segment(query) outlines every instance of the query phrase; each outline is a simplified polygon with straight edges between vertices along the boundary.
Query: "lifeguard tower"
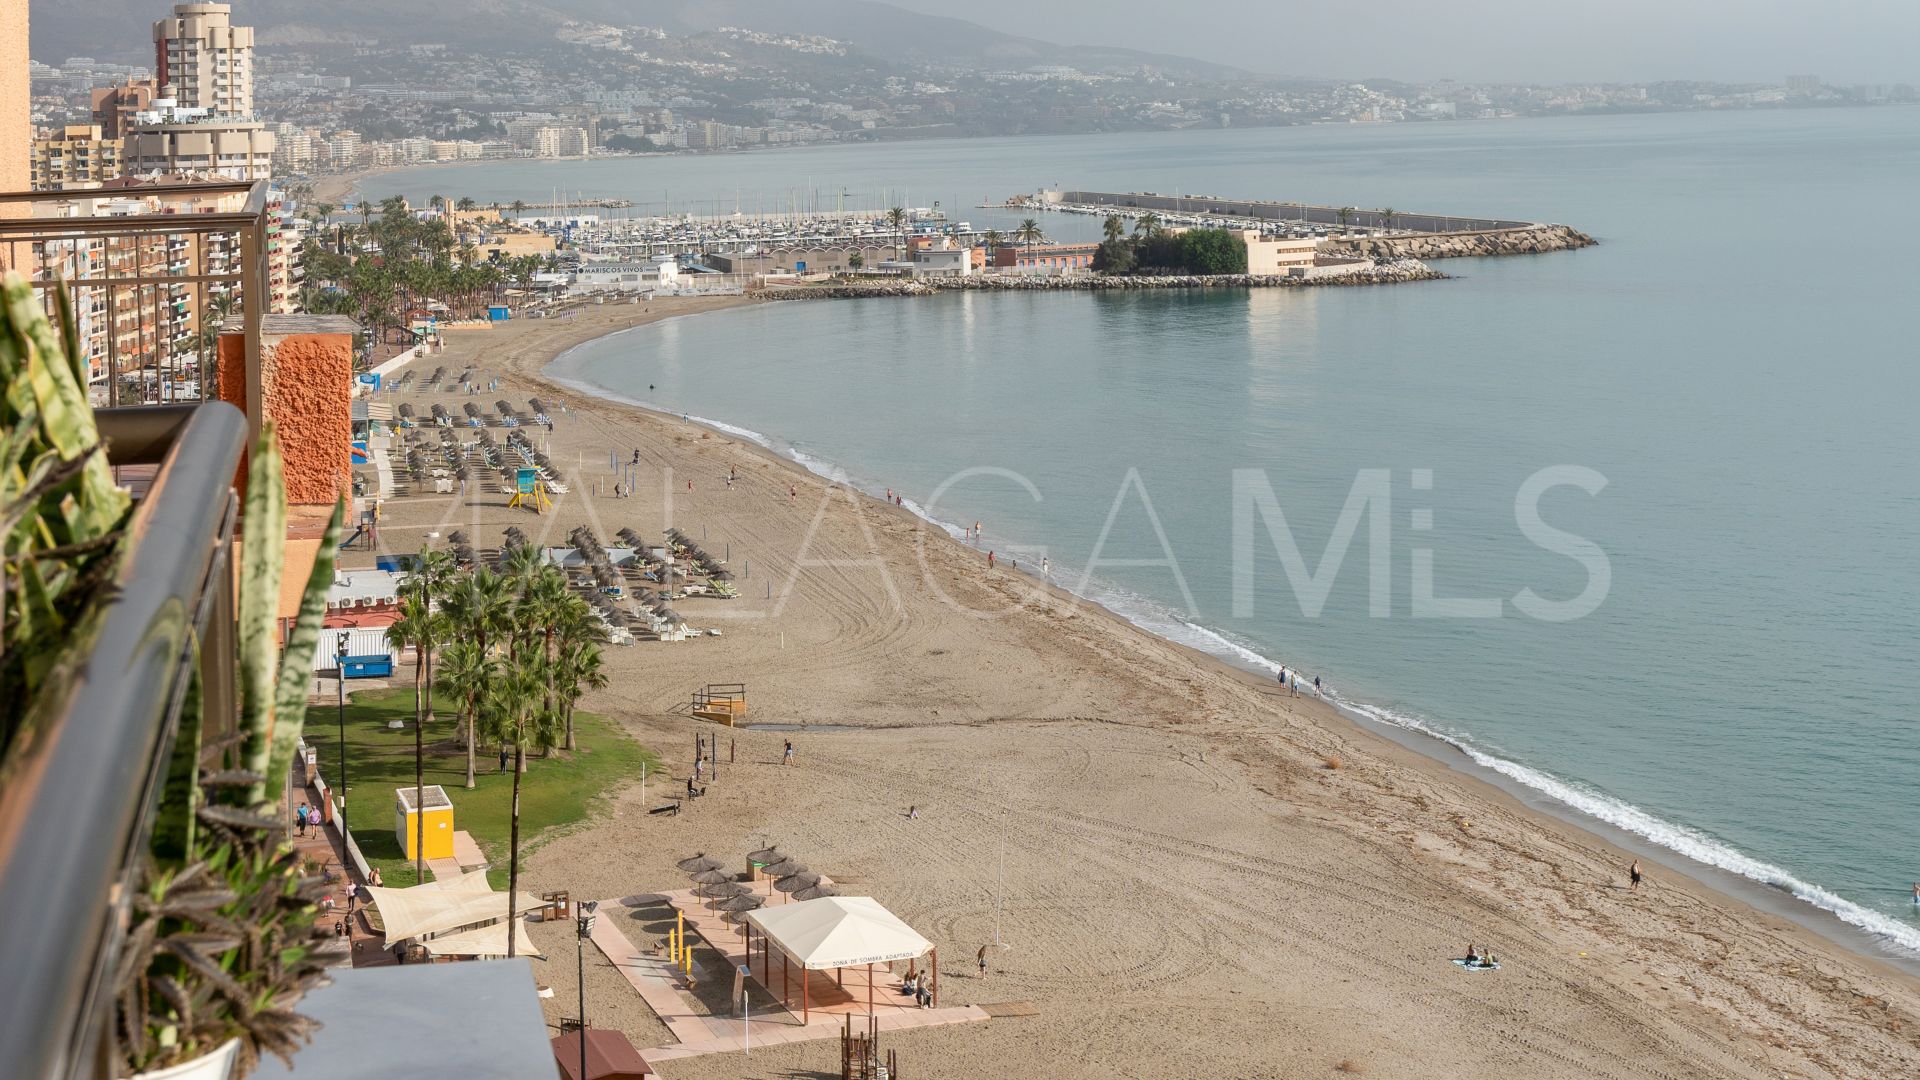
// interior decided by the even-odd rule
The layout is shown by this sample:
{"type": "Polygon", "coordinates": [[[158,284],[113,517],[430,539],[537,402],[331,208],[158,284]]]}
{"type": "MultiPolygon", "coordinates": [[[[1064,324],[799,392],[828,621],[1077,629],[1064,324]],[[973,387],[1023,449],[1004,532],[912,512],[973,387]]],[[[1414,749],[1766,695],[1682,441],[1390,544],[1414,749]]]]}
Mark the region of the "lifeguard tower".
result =
{"type": "Polygon", "coordinates": [[[522,467],[516,470],[515,490],[508,504],[509,508],[518,507],[527,507],[538,513],[543,513],[552,509],[553,504],[547,492],[546,484],[536,468],[522,467]]]}
{"type": "MultiPolygon", "coordinates": [[[[448,859],[455,858],[453,806],[441,785],[427,785],[420,790],[424,816],[424,859],[448,859]]],[[[408,861],[418,858],[415,846],[415,808],[413,801],[416,789],[410,786],[396,789],[396,837],[408,861]]]]}
{"type": "Polygon", "coordinates": [[[692,716],[731,727],[736,726],[747,712],[747,699],[745,683],[709,684],[694,692],[692,704],[692,716]]]}

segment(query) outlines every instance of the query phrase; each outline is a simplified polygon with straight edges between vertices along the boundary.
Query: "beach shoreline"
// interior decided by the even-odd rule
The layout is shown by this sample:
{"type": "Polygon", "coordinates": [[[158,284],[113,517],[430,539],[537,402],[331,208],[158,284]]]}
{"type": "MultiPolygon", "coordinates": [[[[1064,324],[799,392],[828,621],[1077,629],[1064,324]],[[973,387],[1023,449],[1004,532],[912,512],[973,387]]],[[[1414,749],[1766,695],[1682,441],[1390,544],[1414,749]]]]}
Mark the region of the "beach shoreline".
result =
{"type": "MultiPolygon", "coordinates": [[[[1528,812],[1548,815],[1556,821],[1683,876],[1730,899],[1792,922],[1866,961],[1885,965],[1899,975],[1920,981],[1920,957],[1893,952],[1885,938],[1785,890],[1700,861],[1559,800],[1474,760],[1462,746],[1435,733],[1374,718],[1336,699],[1324,699],[1329,711],[1358,730],[1414,752],[1433,764],[1482,785],[1528,812]]],[[[698,425],[727,438],[744,439],[786,466],[830,482],[845,482],[841,463],[823,462],[824,472],[771,444],[767,433],[751,433],[721,417],[692,417],[622,396],[575,373],[558,371],[571,353],[588,345],[656,323],[647,322],[578,341],[564,348],[528,378],[596,399],[611,408],[629,409],[658,418],[698,425]]],[[[1093,598],[1029,573],[1039,585],[1135,630],[1188,653],[1194,661],[1260,680],[1271,679],[1274,674],[1246,658],[1217,652],[1163,635],[1093,598]]],[[[746,305],[728,304],[664,317],[660,322],[735,309],[746,305]]],[[[953,537],[956,526],[908,507],[909,512],[953,537]]],[[[884,506],[886,502],[874,491],[861,491],[863,496],[884,506]]],[[[1009,539],[1010,550],[1022,546],[1020,538],[1009,539]]]]}
{"type": "MultiPolygon", "coordinates": [[[[1646,1039],[1668,1063],[1696,1061],[1703,1047],[1767,1033],[1749,1054],[1729,1049],[1698,1075],[1802,1075],[1869,1075],[1862,1065],[1908,1041],[1898,1033],[1920,1013],[1920,982],[1885,959],[1863,954],[1832,936],[1711,880],[1695,865],[1676,866],[1658,896],[1681,895],[1689,913],[1634,910],[1632,919],[1615,915],[1594,876],[1614,876],[1629,858],[1644,857],[1666,866],[1681,859],[1674,853],[1645,846],[1545,808],[1530,789],[1510,790],[1461,755],[1457,763],[1431,748],[1305,697],[1275,703],[1272,682],[1202,651],[1155,636],[1113,612],[1037,582],[977,581],[976,551],[929,528],[925,520],[858,493],[841,492],[784,455],[725,431],[698,428],[674,416],[596,397],[552,377],[547,370],[562,353],[587,341],[667,318],[756,303],[751,297],[655,300],[634,313],[632,304],[586,307],[571,319],[450,335],[448,361],[430,357],[421,364],[468,362],[503,375],[503,388],[567,403],[562,429],[590,419],[596,437],[625,434],[646,458],[690,470],[717,456],[758,465],[757,485],[774,493],[804,486],[819,507],[813,531],[880,531],[869,545],[882,564],[914,554],[943,588],[1019,597],[1014,614],[988,623],[909,600],[902,622],[934,623],[942,654],[967,650],[982,663],[1012,665],[994,678],[1009,681],[1027,697],[1049,694],[1058,682],[1060,714],[1040,721],[995,712],[995,686],[978,684],[976,673],[947,673],[931,651],[919,662],[861,653],[846,661],[824,639],[820,666],[845,661],[833,681],[805,683],[796,674],[790,700],[774,699],[776,715],[855,725],[857,732],[809,739],[815,747],[839,739],[859,754],[872,742],[885,762],[906,751],[892,734],[904,731],[938,742],[961,730],[988,740],[997,725],[1028,730],[1013,741],[1060,739],[1096,756],[1103,741],[1142,743],[1141,752],[1166,759],[1156,770],[1188,761],[1182,739],[1229,761],[1211,764],[1243,813],[1271,816],[1275,825],[1294,819],[1314,819],[1293,841],[1316,846],[1324,839],[1330,859],[1377,865],[1415,910],[1451,911],[1459,897],[1497,879],[1496,893],[1519,898],[1476,905],[1470,922],[1513,920],[1512,934],[1489,931],[1490,938],[1531,940],[1502,950],[1505,955],[1541,946],[1561,957],[1609,948],[1603,924],[1636,941],[1639,950],[1612,957],[1618,964],[1653,972],[1656,982],[1693,988],[1671,1001],[1652,991],[1656,1013],[1628,1016],[1617,999],[1640,981],[1603,974],[1566,978],[1607,1017],[1603,1032],[1582,1035],[1608,1048],[1646,1039]],[[875,670],[896,668],[897,678],[930,682],[929,701],[980,698],[978,709],[956,706],[959,720],[929,719],[908,708],[824,708],[813,699],[873,680],[875,670]],[[1878,1047],[1809,1071],[1808,1047],[1828,1041],[1803,1028],[1843,1022],[1853,998],[1880,1001],[1885,1017],[1854,1017],[1863,1027],[1847,1036],[1856,1041],[1877,1032],[1878,1047]],[[1731,950],[1717,959],[1670,950],[1662,943],[1699,932],[1731,950]],[[1661,1011],[1683,1008],[1700,1029],[1650,1031],[1661,1011]],[[1782,1017],[1777,1004],[1808,994],[1834,1004],[1782,1017]],[[1048,655],[1037,671],[1012,656],[1010,641],[1048,655]],[[1820,969],[1820,987],[1798,977],[1802,967],[1776,964],[1783,957],[1820,969]],[[1442,878],[1454,883],[1427,896],[1424,882],[1442,878]],[[1368,838],[1377,831],[1392,841],[1377,849],[1368,838]]],[[[624,694],[617,674],[614,688],[589,705],[619,717],[645,738],[684,738],[686,721],[655,708],[665,690],[624,694]]],[[[1093,770],[1074,791],[1076,809],[1057,818],[1058,827],[1102,831],[1136,812],[1106,792],[1129,781],[1093,770]],[[1094,824],[1082,803],[1097,804],[1103,821],[1094,824]]],[[[743,650],[735,662],[751,671],[753,658],[772,668],[804,659],[786,655],[787,635],[808,632],[775,610],[766,623],[780,626],[776,651],[765,628],[728,629],[725,647],[743,650]]],[[[543,847],[532,868],[537,876],[564,886],[582,867],[603,831],[596,828],[543,847]]],[[[1572,1070],[1552,1053],[1523,1052],[1518,1062],[1528,1075],[1615,1075],[1611,1048],[1572,1070]]],[[[1222,859],[1275,873],[1269,839],[1257,833],[1223,845],[1222,859]]],[[[728,809],[728,829],[765,828],[772,806],[746,804],[728,809]]],[[[636,655],[684,666],[685,648],[709,649],[705,640],[689,647],[641,645],[636,655]]],[[[830,821],[858,794],[836,789],[828,803],[799,802],[830,821]]],[[[754,523],[716,506],[709,519],[752,536],[754,523]]],[[[849,624],[862,633],[894,616],[864,608],[849,624]]],[[[1359,980],[1405,981],[1397,960],[1371,975],[1362,963],[1359,980]]],[[[625,800],[608,828],[644,831],[652,823],[628,821],[625,800]]],[[[1204,816],[1208,798],[1201,792],[1172,813],[1204,816]]],[[[1339,919],[1395,919],[1395,914],[1358,914],[1343,906],[1339,919]]],[[[968,1048],[968,1032],[925,1037],[968,1048]]],[[[722,1075],[680,1062],[671,1075],[722,1075]]],[[[1095,857],[1108,841],[1097,835],[1078,842],[1095,857]]],[[[408,529],[411,507],[400,502],[393,526],[408,529]]],[[[670,480],[659,487],[670,514],[677,491],[670,480]]],[[[1567,1018],[1534,1016],[1535,1021],[1555,1030],[1567,1018]]],[[[594,497],[582,476],[574,484],[583,502],[594,497]]],[[[1242,823],[1221,820],[1215,829],[1235,833],[1242,823]]],[[[565,503],[552,522],[571,524],[565,503]]],[[[833,601],[858,608],[862,601],[842,595],[833,601]]],[[[1171,818],[1153,828],[1178,831],[1171,818]]],[[[1394,1074],[1394,1064],[1382,1061],[1379,1071],[1394,1074]]],[[[1132,927],[1114,933],[1131,942],[1132,927]]]]}

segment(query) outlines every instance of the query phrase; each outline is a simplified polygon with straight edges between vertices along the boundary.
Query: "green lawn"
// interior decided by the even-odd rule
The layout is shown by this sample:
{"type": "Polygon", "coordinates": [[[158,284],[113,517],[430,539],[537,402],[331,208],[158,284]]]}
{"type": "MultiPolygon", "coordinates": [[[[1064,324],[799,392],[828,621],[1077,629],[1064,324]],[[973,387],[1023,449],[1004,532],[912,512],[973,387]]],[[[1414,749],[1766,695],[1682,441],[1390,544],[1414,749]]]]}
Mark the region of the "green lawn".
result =
{"type": "MultiPolygon", "coordinates": [[[[413,871],[395,835],[395,789],[414,784],[413,693],[409,686],[351,693],[346,712],[347,773],[351,788],[347,821],[362,852],[390,887],[413,884],[413,871]],[[406,722],[402,728],[387,728],[394,719],[406,722]]],[[[574,721],[579,750],[546,758],[531,756],[521,783],[521,855],[523,859],[546,831],[585,820],[596,800],[630,778],[637,779],[643,761],[651,772],[659,768],[659,759],[607,719],[580,711],[574,721]]],[[[454,806],[454,828],[471,834],[491,863],[490,879],[498,889],[506,886],[511,820],[512,774],[499,772],[497,748],[482,742],[476,757],[476,788],[465,789],[465,751],[457,745],[453,710],[436,708],[436,722],[427,729],[424,783],[443,785],[454,806]]],[[[337,779],[339,730],[337,709],[318,705],[308,712],[305,737],[318,748],[329,779],[337,779]]]]}

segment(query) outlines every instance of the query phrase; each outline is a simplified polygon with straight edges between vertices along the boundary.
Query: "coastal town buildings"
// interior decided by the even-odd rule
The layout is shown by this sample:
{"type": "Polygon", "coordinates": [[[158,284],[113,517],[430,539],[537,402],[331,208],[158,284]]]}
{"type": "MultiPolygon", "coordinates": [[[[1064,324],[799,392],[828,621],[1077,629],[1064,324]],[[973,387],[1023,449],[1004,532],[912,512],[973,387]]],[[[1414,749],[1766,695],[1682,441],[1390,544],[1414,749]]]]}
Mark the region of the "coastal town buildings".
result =
{"type": "Polygon", "coordinates": [[[33,141],[32,187],[39,190],[64,190],[95,187],[121,175],[123,146],[121,138],[104,136],[101,126],[97,125],[65,125],[58,134],[37,139],[33,141]]]}
{"type": "Polygon", "coordinates": [[[994,249],[992,264],[997,269],[1025,272],[1057,273],[1066,271],[1090,269],[1098,246],[1095,242],[1029,245],[1002,245],[994,249]]]}
{"type": "Polygon", "coordinates": [[[151,109],[154,98],[158,96],[158,88],[153,79],[137,79],[129,77],[123,81],[94,89],[90,96],[92,122],[99,127],[106,138],[120,139],[132,128],[136,114],[151,109]]]}

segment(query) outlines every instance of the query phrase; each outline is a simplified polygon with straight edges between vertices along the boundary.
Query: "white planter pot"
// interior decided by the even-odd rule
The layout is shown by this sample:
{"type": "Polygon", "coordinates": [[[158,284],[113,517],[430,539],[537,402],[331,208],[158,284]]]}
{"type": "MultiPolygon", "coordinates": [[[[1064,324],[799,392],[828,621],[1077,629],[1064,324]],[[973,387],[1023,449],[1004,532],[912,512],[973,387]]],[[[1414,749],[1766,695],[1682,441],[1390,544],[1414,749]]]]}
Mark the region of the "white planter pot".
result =
{"type": "Polygon", "coordinates": [[[239,1039],[235,1038],[199,1058],[160,1070],[137,1074],[132,1080],[228,1080],[239,1054],[241,1044],[239,1039]]]}

